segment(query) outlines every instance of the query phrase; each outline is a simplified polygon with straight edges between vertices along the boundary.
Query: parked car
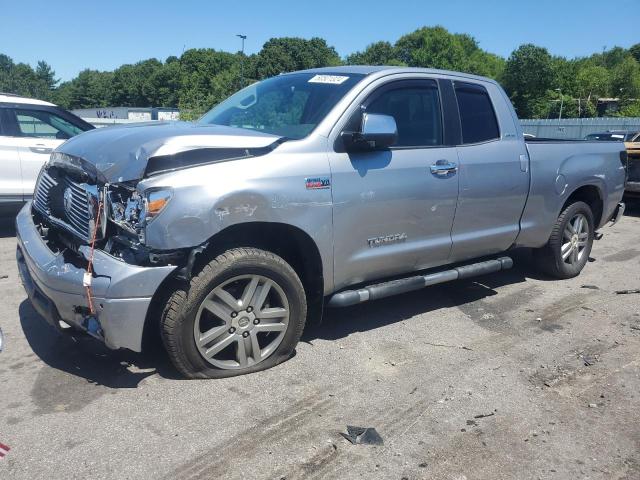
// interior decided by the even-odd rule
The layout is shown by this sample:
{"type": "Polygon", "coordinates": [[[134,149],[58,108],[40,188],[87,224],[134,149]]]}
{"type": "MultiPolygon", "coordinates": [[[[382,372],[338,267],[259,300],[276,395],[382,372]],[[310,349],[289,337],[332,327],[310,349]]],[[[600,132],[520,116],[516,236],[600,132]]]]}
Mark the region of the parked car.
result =
{"type": "Polygon", "coordinates": [[[47,162],[52,151],[66,140],[80,133],[95,128],[76,116],[48,102],[22,97],[16,95],[0,93],[0,214],[9,211],[15,212],[24,202],[32,197],[37,177],[42,166],[47,162]]]}
{"type": "Polygon", "coordinates": [[[616,131],[612,130],[607,132],[597,133],[592,133],[585,136],[585,140],[610,141],[618,141],[627,142],[638,141],[637,138],[640,137],[640,132],[620,131],[616,131]]]}
{"type": "Polygon", "coordinates": [[[112,347],[141,351],[143,334],[159,330],[166,350],[180,373],[192,378],[223,377],[265,369],[290,358],[306,324],[320,320],[324,306],[342,307],[422,288],[426,286],[510,268],[513,260],[504,254],[514,247],[533,247],[537,266],[560,280],[578,275],[588,260],[596,231],[623,214],[624,148],[618,143],[532,139],[526,141],[509,99],[496,81],[477,76],[436,70],[387,67],[331,67],[281,75],[247,87],[219,104],[196,123],[173,123],[100,129],[75,137],[56,149],[40,176],[34,199],[17,215],[17,260],[22,280],[35,309],[57,328],[70,326],[87,332],[112,347]]]}
{"type": "Polygon", "coordinates": [[[625,192],[628,197],[640,197],[640,131],[610,131],[602,133],[596,133],[588,135],[584,138],[589,140],[610,141],[621,141],[625,142],[625,147],[627,154],[627,182],[625,188],[625,192]]]}

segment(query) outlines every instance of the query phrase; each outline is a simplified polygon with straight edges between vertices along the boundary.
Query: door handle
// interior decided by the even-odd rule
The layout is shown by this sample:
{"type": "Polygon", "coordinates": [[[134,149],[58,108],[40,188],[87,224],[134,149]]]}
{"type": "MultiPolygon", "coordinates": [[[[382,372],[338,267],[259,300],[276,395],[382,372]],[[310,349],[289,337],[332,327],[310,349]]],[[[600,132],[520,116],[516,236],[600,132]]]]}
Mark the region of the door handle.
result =
{"type": "Polygon", "coordinates": [[[43,146],[37,146],[35,147],[29,147],[30,151],[34,153],[43,154],[50,154],[52,150],[54,149],[43,146]]]}
{"type": "Polygon", "coordinates": [[[436,163],[430,166],[430,170],[432,174],[439,176],[445,176],[457,172],[458,168],[457,164],[443,160],[438,160],[436,163]]]}

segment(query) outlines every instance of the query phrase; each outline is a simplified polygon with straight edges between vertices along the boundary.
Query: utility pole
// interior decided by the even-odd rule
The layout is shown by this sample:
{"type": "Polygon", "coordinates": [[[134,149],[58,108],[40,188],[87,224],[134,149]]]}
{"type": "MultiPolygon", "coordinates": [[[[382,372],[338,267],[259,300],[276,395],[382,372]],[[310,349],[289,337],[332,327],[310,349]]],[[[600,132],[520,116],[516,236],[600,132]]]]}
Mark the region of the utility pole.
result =
{"type": "Polygon", "coordinates": [[[560,88],[554,89],[559,92],[561,104],[560,102],[560,108],[558,120],[562,118],[563,102],[563,98],[562,93],[560,88]]]}
{"type": "Polygon", "coordinates": [[[239,34],[235,35],[240,38],[242,43],[241,46],[241,60],[240,65],[241,69],[240,76],[240,88],[242,89],[244,86],[243,70],[244,54],[244,49],[245,41],[247,37],[246,35],[239,34]]]}

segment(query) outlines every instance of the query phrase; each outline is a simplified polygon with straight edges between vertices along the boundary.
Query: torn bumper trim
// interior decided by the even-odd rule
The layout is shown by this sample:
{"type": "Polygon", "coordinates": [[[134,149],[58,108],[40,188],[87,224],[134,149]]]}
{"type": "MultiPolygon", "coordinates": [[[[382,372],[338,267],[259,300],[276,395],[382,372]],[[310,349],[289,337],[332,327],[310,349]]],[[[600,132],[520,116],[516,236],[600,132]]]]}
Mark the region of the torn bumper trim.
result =
{"type": "Polygon", "coordinates": [[[611,219],[611,225],[614,225],[623,217],[625,209],[625,203],[621,202],[620,201],[616,207],[611,219]]]}
{"type": "MultiPolygon", "coordinates": [[[[94,274],[92,285],[96,315],[101,327],[101,338],[109,348],[126,348],[140,352],[146,314],[154,294],[165,278],[175,270],[176,266],[156,267],[141,267],[128,264],[97,249],[94,256],[94,274]]],[[[84,308],[88,305],[83,282],[83,276],[86,270],[64,262],[63,255],[52,252],[41,237],[33,221],[31,213],[31,202],[27,202],[16,218],[17,256],[18,267],[22,282],[35,310],[57,329],[61,320],[79,329],[86,330],[84,308]]],[[[84,247],[79,251],[86,258],[90,252],[84,247]]]]}

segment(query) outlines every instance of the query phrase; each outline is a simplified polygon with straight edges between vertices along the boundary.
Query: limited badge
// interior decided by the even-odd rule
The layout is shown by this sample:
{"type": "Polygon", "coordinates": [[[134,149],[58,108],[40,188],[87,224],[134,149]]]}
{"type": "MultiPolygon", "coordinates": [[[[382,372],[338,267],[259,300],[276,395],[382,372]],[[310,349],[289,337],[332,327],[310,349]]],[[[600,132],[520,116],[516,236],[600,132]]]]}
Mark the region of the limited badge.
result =
{"type": "Polygon", "coordinates": [[[330,188],[331,184],[329,177],[311,177],[305,179],[306,189],[326,189],[330,188]]]}

